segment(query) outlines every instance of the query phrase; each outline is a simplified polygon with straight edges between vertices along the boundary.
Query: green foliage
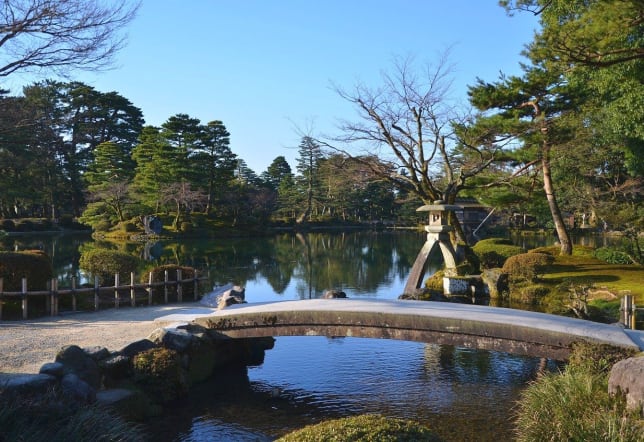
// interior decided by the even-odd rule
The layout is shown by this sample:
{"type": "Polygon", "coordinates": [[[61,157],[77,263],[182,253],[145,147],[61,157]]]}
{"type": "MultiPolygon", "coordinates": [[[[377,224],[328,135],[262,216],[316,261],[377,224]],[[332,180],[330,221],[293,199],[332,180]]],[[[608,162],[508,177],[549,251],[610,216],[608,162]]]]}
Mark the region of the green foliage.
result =
{"type": "Polygon", "coordinates": [[[491,268],[502,267],[504,263],[509,257],[523,253],[526,251],[521,247],[513,245],[510,240],[502,238],[490,238],[479,241],[472,249],[478,258],[482,269],[491,268]]]}
{"type": "Polygon", "coordinates": [[[600,344],[578,342],[573,344],[568,366],[562,374],[548,374],[540,378],[528,387],[523,394],[520,402],[517,422],[519,441],[561,440],[608,441],[606,440],[638,441],[642,428],[635,415],[629,415],[625,410],[623,398],[609,396],[607,386],[607,377],[611,368],[617,361],[636,355],[636,350],[600,344]]]}
{"type": "Polygon", "coordinates": [[[0,252],[0,278],[3,278],[4,291],[21,291],[21,281],[23,277],[27,279],[29,290],[42,290],[46,289],[47,283],[53,276],[53,269],[51,261],[44,252],[37,250],[17,252],[0,252]]]}
{"type": "Polygon", "coordinates": [[[361,415],[357,416],[325,421],[318,424],[309,426],[286,435],[278,439],[279,442],[330,442],[334,441],[341,442],[404,442],[439,441],[440,439],[428,428],[418,423],[408,420],[393,418],[388,418],[376,415],[361,415]]]}
{"type": "Polygon", "coordinates": [[[82,252],[79,262],[79,267],[93,275],[99,276],[102,283],[113,281],[114,274],[127,275],[132,272],[136,271],[140,263],[139,259],[129,254],[113,250],[103,249],[90,249],[82,252]]]}
{"type": "Polygon", "coordinates": [[[510,291],[512,299],[527,304],[536,304],[540,303],[542,299],[550,293],[550,289],[544,285],[538,284],[515,284],[510,284],[510,291]]]}
{"type": "Polygon", "coordinates": [[[141,386],[153,399],[160,403],[164,403],[176,398],[187,389],[187,382],[181,369],[179,354],[175,351],[164,348],[154,348],[138,354],[133,359],[133,367],[135,374],[134,378],[137,384],[141,386]]]}
{"type": "Polygon", "coordinates": [[[134,442],[146,440],[143,430],[139,427],[127,422],[113,411],[95,404],[79,404],[68,400],[59,394],[53,391],[40,397],[10,396],[5,392],[0,391],[0,419],[1,437],[3,441],[46,442],[86,441],[90,440],[101,441],[130,441],[134,442]]]}
{"type": "Polygon", "coordinates": [[[633,262],[629,255],[624,252],[608,247],[600,247],[594,251],[594,255],[596,258],[606,262],[610,264],[633,264],[633,262]]]}
{"type": "Polygon", "coordinates": [[[599,344],[581,341],[573,343],[571,353],[569,359],[569,366],[584,368],[595,374],[609,373],[613,365],[618,362],[636,355],[637,351],[631,348],[626,348],[613,346],[606,344],[599,344]]]}
{"type": "Polygon", "coordinates": [[[531,282],[536,282],[544,271],[546,266],[551,265],[554,261],[554,257],[548,254],[540,253],[524,253],[509,257],[505,262],[502,268],[503,272],[508,274],[511,282],[518,282],[522,281],[531,282]]]}
{"type": "Polygon", "coordinates": [[[438,270],[431,276],[425,281],[425,288],[431,291],[440,293],[442,294],[444,290],[443,284],[444,270],[438,270]]]}
{"type": "Polygon", "coordinates": [[[608,441],[641,442],[642,427],[638,423],[636,416],[628,413],[625,408],[625,402],[621,397],[614,398],[609,395],[607,385],[607,375],[594,373],[588,368],[571,365],[562,373],[550,373],[541,377],[526,388],[522,394],[517,409],[517,440],[522,442],[567,441],[602,442],[608,441]]]}

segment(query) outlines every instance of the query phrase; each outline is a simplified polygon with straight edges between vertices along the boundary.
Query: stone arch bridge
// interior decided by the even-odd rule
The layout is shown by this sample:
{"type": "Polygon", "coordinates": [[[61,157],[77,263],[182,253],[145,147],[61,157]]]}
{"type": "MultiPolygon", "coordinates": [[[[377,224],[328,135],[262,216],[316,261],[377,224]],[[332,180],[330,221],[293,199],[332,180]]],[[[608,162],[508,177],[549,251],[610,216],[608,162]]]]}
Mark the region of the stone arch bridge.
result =
{"type": "Polygon", "coordinates": [[[304,300],[241,304],[214,311],[171,315],[156,319],[165,323],[192,322],[217,332],[222,339],[274,336],[314,336],[382,338],[445,344],[563,360],[568,358],[572,342],[583,341],[644,350],[644,332],[627,330],[617,326],[554,315],[511,309],[453,303],[402,300],[362,299],[313,299],[304,300]]]}

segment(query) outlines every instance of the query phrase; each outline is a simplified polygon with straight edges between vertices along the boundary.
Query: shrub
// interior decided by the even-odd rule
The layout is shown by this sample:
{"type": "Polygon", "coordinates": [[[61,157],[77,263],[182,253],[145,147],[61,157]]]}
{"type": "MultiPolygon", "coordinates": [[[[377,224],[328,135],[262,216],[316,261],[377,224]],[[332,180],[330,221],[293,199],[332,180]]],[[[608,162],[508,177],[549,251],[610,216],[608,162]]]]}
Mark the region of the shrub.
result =
{"type": "Polygon", "coordinates": [[[185,221],[180,223],[179,230],[182,232],[189,232],[192,230],[193,226],[192,222],[189,222],[185,221]]]}
{"type": "Polygon", "coordinates": [[[597,374],[604,373],[609,373],[614,364],[624,359],[635,356],[636,350],[629,348],[618,347],[606,344],[597,344],[580,341],[573,343],[571,353],[569,359],[569,366],[583,367],[597,374]]]}
{"type": "Polygon", "coordinates": [[[80,268],[94,275],[99,276],[102,283],[108,283],[108,281],[113,281],[114,274],[126,275],[136,270],[140,262],[138,258],[125,253],[112,250],[102,249],[93,249],[83,252],[80,258],[79,263],[80,268]]]}
{"type": "Polygon", "coordinates": [[[49,257],[43,252],[39,250],[30,250],[32,251],[14,252],[0,252],[0,277],[3,278],[4,291],[17,291],[21,290],[22,282],[22,277],[27,278],[28,286],[29,290],[45,290],[47,286],[47,282],[53,277],[53,268],[49,257]]]}
{"type": "Polygon", "coordinates": [[[606,247],[602,247],[594,250],[593,256],[597,258],[610,264],[633,264],[633,260],[626,253],[612,248],[606,247]]]}
{"type": "Polygon", "coordinates": [[[509,257],[526,252],[522,247],[513,245],[510,240],[502,238],[489,238],[478,242],[472,249],[479,259],[481,269],[501,267],[509,257]]]}
{"type": "MultiPolygon", "coordinates": [[[[177,281],[177,270],[181,270],[181,277],[183,280],[194,278],[195,274],[195,269],[191,267],[174,265],[164,265],[153,268],[149,271],[152,273],[152,283],[165,282],[165,272],[168,271],[168,281],[177,281]]],[[[194,297],[194,284],[183,284],[183,295],[186,297],[194,297]]],[[[147,283],[149,279],[149,275],[144,273],[141,277],[141,283],[147,283]]]]}
{"type": "Polygon", "coordinates": [[[515,282],[523,281],[532,282],[536,282],[541,274],[544,272],[546,266],[551,265],[554,261],[554,257],[548,254],[540,253],[524,253],[509,257],[504,264],[502,268],[503,272],[509,275],[510,281],[515,282]]]}
{"type": "Polygon", "coordinates": [[[187,383],[184,375],[181,370],[179,354],[175,351],[165,348],[155,348],[136,354],[133,360],[133,366],[135,374],[135,381],[155,400],[160,403],[164,403],[174,399],[187,390],[187,383]]]}
{"type": "Polygon", "coordinates": [[[318,424],[309,426],[286,435],[277,440],[282,442],[323,441],[354,442],[381,441],[385,442],[410,441],[437,441],[441,440],[426,427],[413,421],[394,418],[388,418],[376,415],[361,415],[358,416],[325,421],[318,424]]]}
{"type": "Polygon", "coordinates": [[[538,284],[535,285],[531,284],[527,285],[517,284],[510,284],[510,290],[512,299],[513,299],[526,304],[538,304],[544,297],[550,293],[549,288],[538,284]]]}

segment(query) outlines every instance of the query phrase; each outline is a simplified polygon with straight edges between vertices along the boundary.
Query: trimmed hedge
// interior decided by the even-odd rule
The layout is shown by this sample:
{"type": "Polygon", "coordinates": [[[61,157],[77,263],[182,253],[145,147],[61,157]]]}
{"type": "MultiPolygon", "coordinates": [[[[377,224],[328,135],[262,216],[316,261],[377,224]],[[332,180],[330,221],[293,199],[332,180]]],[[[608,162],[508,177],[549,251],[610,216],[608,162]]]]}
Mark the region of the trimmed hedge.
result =
{"type": "Polygon", "coordinates": [[[136,271],[140,263],[140,259],[129,254],[113,250],[103,249],[93,249],[84,252],[81,256],[79,262],[80,268],[94,275],[99,276],[101,283],[109,283],[109,281],[114,281],[114,276],[117,272],[121,275],[128,275],[132,272],[136,271]]]}
{"type": "Polygon", "coordinates": [[[19,252],[0,252],[0,278],[3,278],[3,290],[8,291],[17,291],[21,290],[22,282],[22,277],[27,278],[28,286],[28,290],[45,290],[47,287],[47,283],[53,276],[53,269],[52,264],[48,256],[43,252],[39,250],[31,250],[19,252]]]}
{"type": "Polygon", "coordinates": [[[519,281],[536,282],[544,271],[546,267],[554,262],[554,257],[548,254],[542,253],[525,253],[509,257],[505,262],[502,268],[503,273],[508,274],[511,281],[519,281]]]}
{"type": "Polygon", "coordinates": [[[523,253],[526,251],[522,247],[516,246],[509,240],[504,238],[488,238],[480,241],[471,248],[479,259],[481,269],[485,269],[502,267],[505,262],[509,257],[523,253]]]}

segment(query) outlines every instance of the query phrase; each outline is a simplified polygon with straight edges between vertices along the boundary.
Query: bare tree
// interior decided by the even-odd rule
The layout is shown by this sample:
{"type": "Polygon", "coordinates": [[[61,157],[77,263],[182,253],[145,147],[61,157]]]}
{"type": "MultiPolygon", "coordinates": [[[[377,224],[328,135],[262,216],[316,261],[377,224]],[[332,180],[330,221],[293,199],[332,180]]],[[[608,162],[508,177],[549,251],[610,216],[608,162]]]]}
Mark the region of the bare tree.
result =
{"type": "MultiPolygon", "coordinates": [[[[359,121],[342,121],[339,127],[341,134],[325,144],[367,164],[376,176],[389,181],[399,188],[416,195],[427,205],[438,199],[453,204],[459,191],[464,188],[468,179],[478,174],[495,161],[500,148],[487,140],[485,134],[479,133],[474,138],[463,129],[467,127],[467,120],[458,117],[449,99],[452,68],[445,53],[436,66],[426,66],[420,75],[414,70],[410,59],[398,60],[395,64],[393,74],[383,73],[383,85],[377,89],[358,84],[350,93],[336,86],[335,91],[344,99],[355,105],[359,121]],[[356,145],[360,146],[361,155],[352,155],[349,150],[356,145]],[[378,161],[368,161],[377,157],[378,161]]],[[[457,220],[454,215],[449,223],[455,227],[457,240],[465,240],[457,220]]]]}
{"type": "Polygon", "coordinates": [[[140,4],[124,0],[112,1],[90,0],[5,0],[0,3],[0,77],[6,77],[18,71],[29,71],[47,69],[63,74],[71,68],[79,68],[89,70],[98,70],[106,68],[111,64],[114,54],[124,46],[125,37],[120,30],[134,18],[140,4]]]}

